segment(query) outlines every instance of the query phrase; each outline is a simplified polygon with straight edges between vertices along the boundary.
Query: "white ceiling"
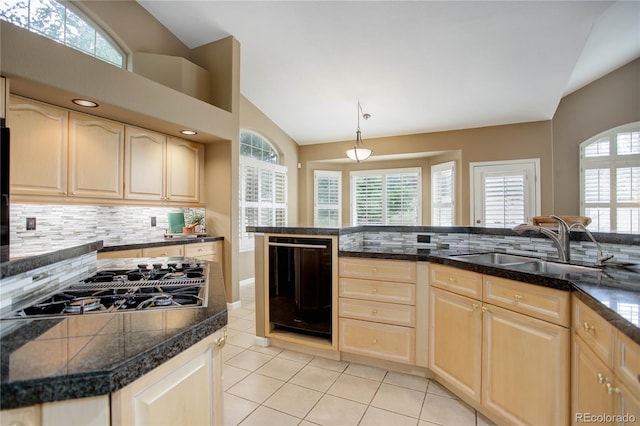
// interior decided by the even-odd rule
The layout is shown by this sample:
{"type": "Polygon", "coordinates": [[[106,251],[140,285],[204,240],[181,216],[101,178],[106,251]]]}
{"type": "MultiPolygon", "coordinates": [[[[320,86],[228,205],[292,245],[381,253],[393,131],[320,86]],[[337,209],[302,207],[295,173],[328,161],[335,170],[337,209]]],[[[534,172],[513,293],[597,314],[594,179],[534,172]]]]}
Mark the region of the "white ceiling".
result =
{"type": "Polygon", "coordinates": [[[371,119],[361,124],[364,139],[377,137],[477,127],[551,119],[562,97],[640,56],[640,1],[289,1],[208,1],[137,0],[191,49],[232,34],[241,44],[241,93],[301,145],[354,139],[358,98],[371,119]]]}

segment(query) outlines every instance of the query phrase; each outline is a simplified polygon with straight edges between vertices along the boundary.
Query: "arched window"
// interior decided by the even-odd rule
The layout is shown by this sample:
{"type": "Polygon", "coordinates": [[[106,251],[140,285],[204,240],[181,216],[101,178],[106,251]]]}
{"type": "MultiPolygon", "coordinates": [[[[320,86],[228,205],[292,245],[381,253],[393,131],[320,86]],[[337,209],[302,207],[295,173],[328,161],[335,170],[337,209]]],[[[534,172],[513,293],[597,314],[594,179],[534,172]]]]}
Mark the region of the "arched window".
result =
{"type": "Polygon", "coordinates": [[[271,143],[259,134],[250,131],[242,130],[240,134],[240,206],[239,210],[240,218],[240,250],[253,250],[254,237],[245,231],[247,226],[286,226],[287,216],[287,167],[278,164],[280,157],[271,143]]]}
{"type": "Polygon", "coordinates": [[[81,51],[87,54],[122,68],[126,65],[124,52],[103,32],[77,9],[62,4],[54,0],[1,0],[0,19],[81,51]]]}
{"type": "Polygon", "coordinates": [[[601,232],[640,233],[640,121],[609,130],[591,138],[580,145],[580,160],[581,214],[593,219],[588,229],[601,232]]]}

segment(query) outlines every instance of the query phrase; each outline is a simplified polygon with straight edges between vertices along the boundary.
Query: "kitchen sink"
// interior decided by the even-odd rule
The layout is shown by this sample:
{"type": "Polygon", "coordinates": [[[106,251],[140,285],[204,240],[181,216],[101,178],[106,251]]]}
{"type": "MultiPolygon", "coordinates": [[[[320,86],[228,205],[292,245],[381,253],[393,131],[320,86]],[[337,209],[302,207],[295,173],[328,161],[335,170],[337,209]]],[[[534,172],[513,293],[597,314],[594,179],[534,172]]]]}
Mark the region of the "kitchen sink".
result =
{"type": "Polygon", "coordinates": [[[584,266],[544,261],[540,260],[535,262],[523,263],[513,265],[513,269],[525,272],[542,273],[555,274],[562,275],[574,273],[575,274],[593,273],[595,274],[600,272],[600,269],[593,267],[584,266]]]}
{"type": "Polygon", "coordinates": [[[487,265],[500,265],[504,266],[521,264],[531,262],[538,262],[538,259],[524,256],[514,255],[502,253],[484,253],[480,254],[458,255],[456,258],[462,258],[469,261],[487,265]]]}

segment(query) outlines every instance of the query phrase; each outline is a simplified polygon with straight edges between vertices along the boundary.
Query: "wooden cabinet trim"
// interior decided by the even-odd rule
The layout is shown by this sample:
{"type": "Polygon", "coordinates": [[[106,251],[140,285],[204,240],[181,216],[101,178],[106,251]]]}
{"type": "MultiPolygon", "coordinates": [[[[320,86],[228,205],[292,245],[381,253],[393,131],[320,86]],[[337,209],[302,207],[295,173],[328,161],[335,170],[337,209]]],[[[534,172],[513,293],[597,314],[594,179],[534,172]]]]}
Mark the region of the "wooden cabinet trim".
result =
{"type": "Polygon", "coordinates": [[[412,283],[416,283],[417,275],[417,267],[416,262],[406,261],[342,257],[339,260],[339,277],[357,278],[384,281],[390,281],[412,283]]]}
{"type": "Polygon", "coordinates": [[[415,327],[416,319],[416,312],[414,306],[403,305],[346,298],[339,298],[339,309],[338,313],[341,318],[345,317],[349,318],[382,323],[400,325],[410,327],[415,327]]]}

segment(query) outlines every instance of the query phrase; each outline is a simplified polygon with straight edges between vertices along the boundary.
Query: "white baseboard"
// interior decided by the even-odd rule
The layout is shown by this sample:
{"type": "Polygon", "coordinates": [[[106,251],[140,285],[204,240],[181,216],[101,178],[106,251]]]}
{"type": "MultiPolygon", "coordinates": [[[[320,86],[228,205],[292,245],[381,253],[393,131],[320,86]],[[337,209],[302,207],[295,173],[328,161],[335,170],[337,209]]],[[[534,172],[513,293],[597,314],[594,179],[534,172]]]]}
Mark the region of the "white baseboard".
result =
{"type": "Polygon", "coordinates": [[[241,301],[234,301],[236,302],[227,303],[227,310],[233,310],[237,309],[241,307],[241,301]]]}
{"type": "Polygon", "coordinates": [[[270,339],[265,337],[263,337],[255,336],[255,345],[261,347],[269,347],[270,345],[270,339]]]}
{"type": "Polygon", "coordinates": [[[239,281],[239,286],[251,285],[255,283],[255,277],[254,277],[239,281]]]}

